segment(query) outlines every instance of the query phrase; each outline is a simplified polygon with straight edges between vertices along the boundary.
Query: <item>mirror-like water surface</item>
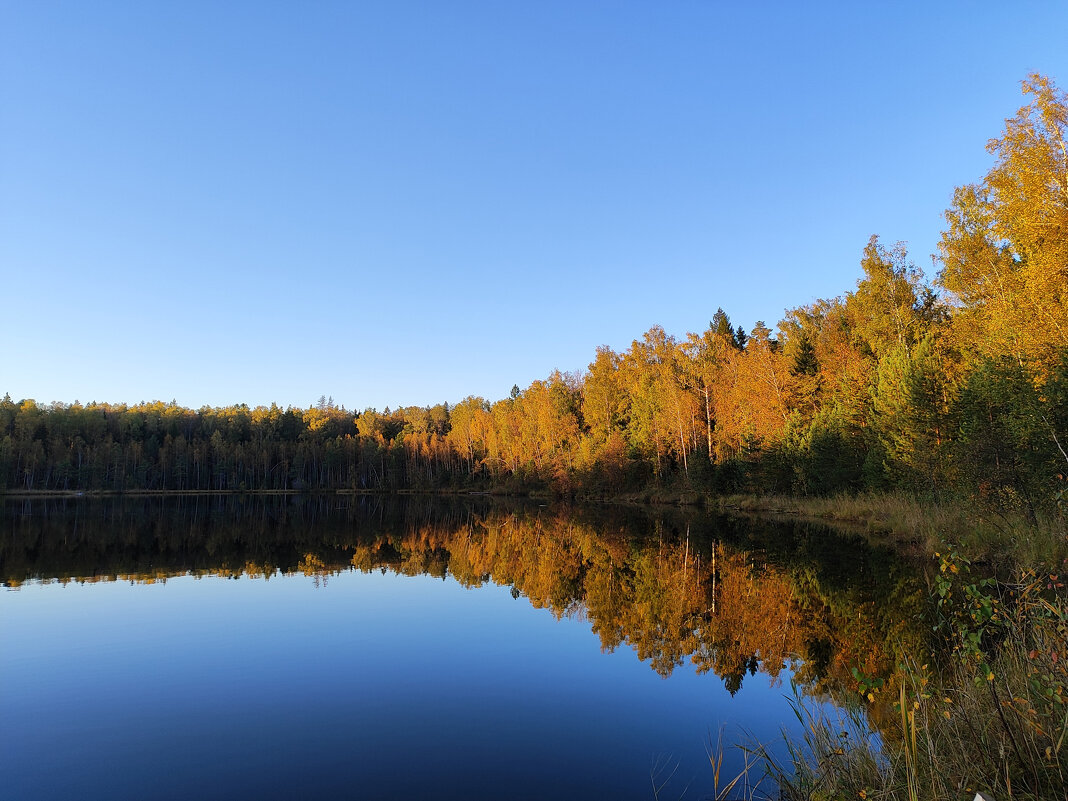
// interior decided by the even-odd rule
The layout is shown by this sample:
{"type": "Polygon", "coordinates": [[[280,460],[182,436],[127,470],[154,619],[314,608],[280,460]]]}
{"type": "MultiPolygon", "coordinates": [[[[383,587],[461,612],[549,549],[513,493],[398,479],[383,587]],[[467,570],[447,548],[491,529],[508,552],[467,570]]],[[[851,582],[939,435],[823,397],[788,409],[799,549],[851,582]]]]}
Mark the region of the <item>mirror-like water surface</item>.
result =
{"type": "MultiPolygon", "coordinates": [[[[424,499],[183,497],[4,503],[0,547],[0,688],[0,786],[17,798],[431,797],[436,798],[653,798],[706,797],[714,787],[707,753],[710,739],[774,741],[791,720],[791,681],[817,700],[849,697],[852,667],[874,673],[885,667],[887,641],[912,636],[904,623],[920,590],[891,557],[826,531],[680,515],[653,516],[617,509],[599,513],[424,499]]],[[[724,773],[740,768],[739,754],[728,751],[724,773]]]]}

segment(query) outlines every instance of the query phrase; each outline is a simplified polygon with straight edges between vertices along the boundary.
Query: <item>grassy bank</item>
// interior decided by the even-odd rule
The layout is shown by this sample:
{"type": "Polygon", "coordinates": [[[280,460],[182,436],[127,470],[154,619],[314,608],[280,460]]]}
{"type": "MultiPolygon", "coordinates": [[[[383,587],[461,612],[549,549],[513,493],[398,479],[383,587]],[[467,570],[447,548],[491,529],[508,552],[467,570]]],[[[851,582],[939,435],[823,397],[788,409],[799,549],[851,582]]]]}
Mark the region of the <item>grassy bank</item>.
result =
{"type": "Polygon", "coordinates": [[[978,577],[973,566],[956,554],[942,555],[934,592],[937,599],[934,628],[941,648],[932,656],[904,655],[895,675],[886,681],[861,678],[865,700],[839,717],[818,710],[798,695],[794,705],[805,730],[800,739],[790,741],[786,760],[775,758],[762,746],[754,749],[763,769],[774,779],[778,801],[830,801],[834,799],[900,799],[904,801],[972,800],[978,791],[995,800],[1068,798],[1068,763],[1064,746],[1068,733],[1068,662],[1064,657],[1068,637],[1068,597],[1061,574],[1022,573],[1013,584],[978,577]],[[888,702],[893,712],[890,724],[871,736],[863,705],[888,702]]]}
{"type": "Polygon", "coordinates": [[[892,541],[906,547],[923,550],[933,554],[953,548],[970,560],[1026,570],[1054,568],[1068,556],[1068,532],[1063,514],[1038,514],[1031,519],[1023,512],[997,511],[962,501],[954,503],[926,500],[899,493],[864,493],[823,497],[803,497],[768,495],[730,495],[709,497],[707,504],[710,509],[731,514],[777,517],[786,516],[863,531],[876,539],[892,541]]]}
{"type": "Polygon", "coordinates": [[[933,637],[929,652],[898,654],[898,667],[891,677],[857,676],[857,707],[843,717],[828,717],[799,695],[796,704],[806,734],[790,744],[786,761],[774,759],[765,749],[756,748],[763,769],[774,779],[778,799],[815,801],[837,799],[973,799],[980,790],[995,800],[1068,798],[1068,598],[1064,573],[1068,572],[1068,540],[1064,508],[1043,516],[991,511],[976,505],[940,503],[892,493],[819,498],[737,495],[709,498],[709,508],[738,515],[799,518],[862,531],[873,539],[895,543],[934,560],[929,617],[933,637]],[[873,738],[864,707],[875,704],[890,712],[873,738]]]}

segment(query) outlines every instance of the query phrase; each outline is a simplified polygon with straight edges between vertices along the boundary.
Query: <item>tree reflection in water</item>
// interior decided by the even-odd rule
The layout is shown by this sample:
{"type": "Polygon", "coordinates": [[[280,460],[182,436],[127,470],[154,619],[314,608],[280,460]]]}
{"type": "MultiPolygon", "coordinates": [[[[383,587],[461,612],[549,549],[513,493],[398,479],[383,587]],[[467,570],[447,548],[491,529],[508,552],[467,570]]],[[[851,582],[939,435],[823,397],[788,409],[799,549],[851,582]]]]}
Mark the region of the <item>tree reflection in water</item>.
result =
{"type": "Polygon", "coordinates": [[[455,498],[359,496],[182,496],[169,498],[10,500],[2,504],[7,535],[0,540],[0,577],[9,588],[27,581],[162,581],[176,575],[270,576],[300,572],[324,582],[337,572],[387,570],[401,574],[449,577],[471,589],[488,582],[511,587],[513,594],[554,615],[585,618],[606,651],[628,646],[662,676],[690,659],[700,671],[718,674],[733,694],[747,676],[761,671],[775,678],[786,668],[809,693],[856,693],[856,674],[890,676],[898,653],[922,645],[922,585],[917,570],[888,551],[872,548],[864,540],[817,527],[702,516],[675,510],[650,512],[628,508],[551,508],[455,498]]]}

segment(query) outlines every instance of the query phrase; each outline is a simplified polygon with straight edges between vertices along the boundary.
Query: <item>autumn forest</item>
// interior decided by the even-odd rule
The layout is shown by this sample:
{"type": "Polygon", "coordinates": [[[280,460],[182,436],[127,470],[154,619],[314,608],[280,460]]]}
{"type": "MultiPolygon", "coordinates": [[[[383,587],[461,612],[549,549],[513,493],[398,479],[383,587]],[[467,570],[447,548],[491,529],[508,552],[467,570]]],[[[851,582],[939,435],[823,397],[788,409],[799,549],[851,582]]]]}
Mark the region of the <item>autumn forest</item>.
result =
{"type": "Polygon", "coordinates": [[[324,398],[307,409],[238,406],[194,410],[163,401],[141,404],[0,402],[0,488],[12,491],[191,491],[467,489],[602,498],[660,485],[714,492],[770,491],[803,495],[897,489],[929,496],[972,500],[1032,516],[1055,503],[1068,475],[1068,146],[1068,97],[1048,79],[1034,74],[1023,85],[1026,103],[987,146],[995,163],[978,183],[957,188],[946,214],[935,276],[924,276],[902,244],[860,243],[862,278],[845,294],[788,310],[774,331],[760,321],[747,332],[722,309],[710,308],[708,329],[677,338],[655,325],[622,352],[600,347],[583,373],[554,373],[495,402],[472,396],[454,404],[352,412],[324,398]]]}

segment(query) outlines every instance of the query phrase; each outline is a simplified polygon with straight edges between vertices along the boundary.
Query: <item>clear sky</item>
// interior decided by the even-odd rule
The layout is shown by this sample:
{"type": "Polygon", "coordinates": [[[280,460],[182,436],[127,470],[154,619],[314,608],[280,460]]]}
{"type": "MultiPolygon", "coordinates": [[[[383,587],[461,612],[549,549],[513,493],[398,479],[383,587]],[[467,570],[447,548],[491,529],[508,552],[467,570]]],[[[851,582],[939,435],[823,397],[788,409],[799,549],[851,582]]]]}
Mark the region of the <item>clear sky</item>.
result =
{"type": "Polygon", "coordinates": [[[859,256],[870,235],[907,242],[914,261],[928,272],[954,186],[979,180],[992,163],[983,146],[1023,102],[1018,82],[1037,70],[1068,86],[1068,2],[576,2],[564,0],[460,2],[0,2],[0,392],[41,402],[174,400],[191,407],[237,403],[308,406],[324,393],[351,409],[457,401],[472,393],[494,401],[556,369],[582,370],[602,343],[621,351],[655,323],[678,337],[705,329],[718,305],[748,330],[759,318],[773,327],[786,309],[851,290],[860,276],[859,256]]]}

